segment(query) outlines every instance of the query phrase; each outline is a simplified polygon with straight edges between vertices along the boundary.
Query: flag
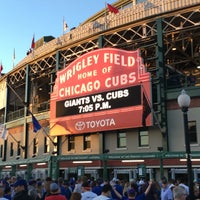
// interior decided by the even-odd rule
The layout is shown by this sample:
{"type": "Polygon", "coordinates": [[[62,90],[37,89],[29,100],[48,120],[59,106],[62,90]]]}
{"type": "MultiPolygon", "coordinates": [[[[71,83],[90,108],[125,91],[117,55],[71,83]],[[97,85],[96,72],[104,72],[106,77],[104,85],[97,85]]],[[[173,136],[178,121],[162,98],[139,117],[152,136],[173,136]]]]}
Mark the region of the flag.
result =
{"type": "Polygon", "coordinates": [[[14,67],[15,55],[15,48],[14,48],[12,60],[13,64],[13,68],[14,67]]]}
{"type": "Polygon", "coordinates": [[[103,25],[102,24],[96,21],[94,21],[93,24],[93,29],[99,28],[103,25]]]}
{"type": "Polygon", "coordinates": [[[34,49],[35,47],[35,38],[33,34],[33,36],[31,45],[31,49],[34,49]]]}
{"type": "Polygon", "coordinates": [[[148,101],[147,102],[147,98],[144,92],[143,94],[143,109],[142,120],[142,124],[145,128],[146,126],[146,119],[151,112],[151,108],[148,101]]]}
{"type": "Polygon", "coordinates": [[[0,67],[0,76],[2,71],[3,71],[3,66],[1,62],[0,67]]]}
{"type": "Polygon", "coordinates": [[[110,12],[117,14],[119,11],[117,8],[107,3],[107,6],[110,12]]]}
{"type": "Polygon", "coordinates": [[[13,63],[15,59],[15,49],[14,47],[13,56],[13,63]]]}
{"type": "Polygon", "coordinates": [[[35,132],[35,133],[41,129],[42,128],[40,124],[37,119],[36,119],[32,113],[31,112],[32,118],[33,128],[33,132],[35,132]]]}
{"type": "Polygon", "coordinates": [[[66,31],[68,27],[68,26],[65,20],[63,20],[63,31],[66,31]]]}
{"type": "Polygon", "coordinates": [[[0,138],[3,138],[1,139],[6,140],[8,135],[8,131],[5,126],[4,124],[0,124],[0,138]]]}

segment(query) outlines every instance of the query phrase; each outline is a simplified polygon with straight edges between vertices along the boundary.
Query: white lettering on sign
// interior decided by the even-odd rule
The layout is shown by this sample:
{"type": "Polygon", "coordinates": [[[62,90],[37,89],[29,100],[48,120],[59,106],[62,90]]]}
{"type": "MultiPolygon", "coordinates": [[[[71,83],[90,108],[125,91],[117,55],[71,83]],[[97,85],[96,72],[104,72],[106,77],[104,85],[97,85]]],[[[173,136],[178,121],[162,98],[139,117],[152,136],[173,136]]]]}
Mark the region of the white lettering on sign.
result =
{"type": "Polygon", "coordinates": [[[92,70],[94,71],[90,71],[78,74],[78,78],[77,76],[78,80],[87,78],[91,78],[95,76],[97,76],[97,70],[92,70]]]}
{"type": "Polygon", "coordinates": [[[124,55],[113,53],[104,53],[104,63],[108,63],[116,65],[119,65],[125,67],[133,67],[135,63],[135,58],[131,56],[125,57],[124,55]]]}
{"type": "Polygon", "coordinates": [[[85,84],[84,83],[80,85],[78,84],[74,86],[64,87],[66,88],[61,88],[59,91],[59,96],[61,97],[65,97],[76,94],[76,95],[78,94],[82,94],[93,91],[98,91],[100,89],[100,85],[101,85],[99,80],[97,80],[93,82],[87,82],[89,83],[85,84]]]}
{"type": "Polygon", "coordinates": [[[60,84],[64,83],[71,78],[77,73],[75,72],[80,72],[81,70],[91,66],[93,66],[93,65],[98,63],[99,55],[100,54],[94,54],[94,55],[86,57],[81,60],[77,62],[69,69],[59,77],[60,84]]]}
{"type": "Polygon", "coordinates": [[[108,92],[106,95],[106,100],[117,99],[125,97],[128,97],[129,95],[129,90],[127,89],[123,90],[119,90],[119,91],[108,92]]]}
{"type": "Polygon", "coordinates": [[[68,100],[65,101],[64,106],[65,107],[67,108],[68,107],[78,106],[84,104],[89,104],[90,102],[90,97],[82,97],[80,98],[68,100]]]}
{"type": "Polygon", "coordinates": [[[106,88],[110,88],[114,86],[114,87],[118,86],[122,86],[128,84],[128,83],[130,84],[135,82],[136,81],[136,77],[135,72],[133,72],[127,75],[128,74],[125,74],[119,75],[114,77],[110,77],[105,80],[105,84],[106,88]]]}
{"type": "Polygon", "coordinates": [[[87,121],[86,124],[86,128],[99,128],[107,126],[108,128],[108,126],[112,126],[115,125],[115,121],[112,117],[111,119],[106,119],[91,121],[87,121]]]}

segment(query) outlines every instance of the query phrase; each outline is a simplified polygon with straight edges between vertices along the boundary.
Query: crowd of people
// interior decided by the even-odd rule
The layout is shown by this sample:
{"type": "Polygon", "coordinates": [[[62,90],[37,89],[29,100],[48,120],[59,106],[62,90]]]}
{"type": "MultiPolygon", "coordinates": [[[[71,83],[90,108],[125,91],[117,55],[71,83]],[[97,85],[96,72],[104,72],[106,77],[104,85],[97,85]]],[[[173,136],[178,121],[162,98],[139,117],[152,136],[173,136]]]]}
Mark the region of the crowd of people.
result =
{"type": "MultiPolygon", "coordinates": [[[[169,181],[165,176],[159,181],[154,180],[148,181],[144,179],[129,181],[120,180],[116,178],[109,180],[96,179],[92,178],[89,179],[85,176],[84,176],[75,180],[75,178],[70,178],[70,180],[65,180],[61,177],[56,180],[52,180],[52,178],[48,177],[44,180],[37,179],[37,180],[32,179],[28,181],[25,180],[20,177],[16,177],[12,176],[14,177],[6,178],[1,180],[0,189],[0,200],[183,200],[188,199],[189,195],[189,187],[180,180],[178,178],[176,181],[171,179],[169,181]]],[[[196,200],[200,199],[199,186],[198,182],[194,182],[194,195],[196,200]]]]}

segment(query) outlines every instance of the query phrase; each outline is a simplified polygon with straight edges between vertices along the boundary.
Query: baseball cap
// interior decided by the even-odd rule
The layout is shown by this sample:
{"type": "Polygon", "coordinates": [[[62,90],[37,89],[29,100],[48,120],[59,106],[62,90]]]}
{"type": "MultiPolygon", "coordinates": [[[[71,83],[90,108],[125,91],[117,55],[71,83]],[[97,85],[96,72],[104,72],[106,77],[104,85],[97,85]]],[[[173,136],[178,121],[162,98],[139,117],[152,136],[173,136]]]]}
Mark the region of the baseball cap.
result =
{"type": "Polygon", "coordinates": [[[21,186],[27,187],[27,184],[26,180],[22,179],[17,180],[12,186],[14,187],[21,186]]]}
{"type": "Polygon", "coordinates": [[[128,191],[128,195],[131,196],[135,196],[135,190],[133,189],[129,189],[128,191]]]}
{"type": "Polygon", "coordinates": [[[56,193],[59,189],[59,187],[57,183],[51,183],[50,186],[50,190],[52,193],[56,193]]]}
{"type": "Polygon", "coordinates": [[[139,185],[141,185],[145,184],[143,180],[140,180],[139,183],[139,185]]]}

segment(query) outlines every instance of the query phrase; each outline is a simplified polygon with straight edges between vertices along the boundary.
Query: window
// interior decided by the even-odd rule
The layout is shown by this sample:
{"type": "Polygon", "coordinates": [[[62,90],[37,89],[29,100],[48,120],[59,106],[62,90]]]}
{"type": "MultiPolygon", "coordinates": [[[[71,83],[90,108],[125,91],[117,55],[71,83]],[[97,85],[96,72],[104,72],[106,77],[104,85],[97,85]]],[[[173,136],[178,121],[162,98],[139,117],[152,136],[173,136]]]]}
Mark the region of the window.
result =
{"type": "Polygon", "coordinates": [[[38,152],[38,138],[34,138],[33,143],[33,155],[36,155],[38,152]]]}
{"type": "Polygon", "coordinates": [[[197,143],[197,136],[196,125],[196,121],[189,121],[188,124],[188,131],[190,135],[190,143],[195,144],[193,143],[197,143]]]}
{"type": "Polygon", "coordinates": [[[14,154],[14,145],[12,141],[10,144],[10,156],[11,158],[14,154]]]}
{"type": "Polygon", "coordinates": [[[50,142],[49,138],[45,137],[44,140],[44,153],[49,153],[50,151],[50,142]]]}
{"type": "Polygon", "coordinates": [[[71,136],[68,136],[68,151],[74,150],[75,148],[75,137],[73,135],[69,135],[71,136]]]}
{"type": "Polygon", "coordinates": [[[91,138],[90,134],[86,134],[85,136],[84,134],[83,141],[83,148],[84,150],[92,148],[91,147],[91,138]]]}
{"type": "Polygon", "coordinates": [[[53,152],[51,152],[55,155],[58,155],[58,136],[53,139],[53,143],[55,144],[53,150],[53,152]]]}
{"type": "Polygon", "coordinates": [[[126,133],[124,132],[118,132],[117,135],[117,148],[126,148],[127,144],[127,142],[126,133]]]}
{"type": "Polygon", "coordinates": [[[0,145],[0,158],[4,157],[3,156],[3,145],[0,145]]]}
{"type": "Polygon", "coordinates": [[[17,143],[17,156],[20,156],[21,152],[21,142],[19,140],[17,143]]]}
{"type": "Polygon", "coordinates": [[[139,146],[142,147],[149,146],[149,134],[147,130],[139,130],[139,146]]]}

